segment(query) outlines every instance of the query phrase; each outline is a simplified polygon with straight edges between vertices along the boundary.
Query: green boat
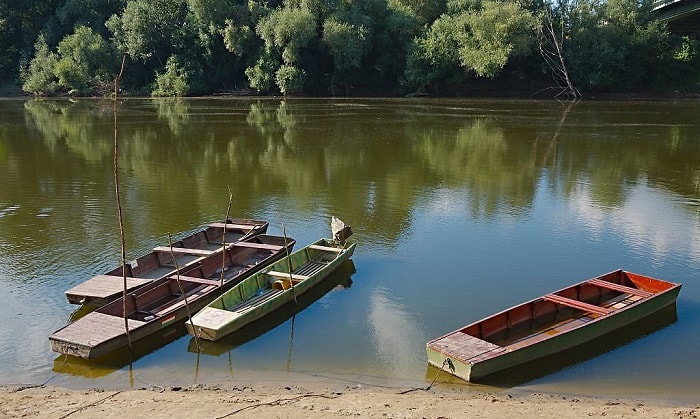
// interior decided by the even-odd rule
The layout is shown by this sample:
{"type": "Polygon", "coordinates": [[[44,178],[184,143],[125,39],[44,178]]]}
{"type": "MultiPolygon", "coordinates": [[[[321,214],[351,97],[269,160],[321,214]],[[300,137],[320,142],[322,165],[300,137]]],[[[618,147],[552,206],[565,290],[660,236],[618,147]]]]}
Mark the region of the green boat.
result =
{"type": "Polygon", "coordinates": [[[339,240],[320,239],[284,258],[238,284],[197,313],[186,325],[189,333],[205,339],[215,341],[239,329],[248,324],[273,312],[316,286],[353,254],[356,244],[339,240]]]}

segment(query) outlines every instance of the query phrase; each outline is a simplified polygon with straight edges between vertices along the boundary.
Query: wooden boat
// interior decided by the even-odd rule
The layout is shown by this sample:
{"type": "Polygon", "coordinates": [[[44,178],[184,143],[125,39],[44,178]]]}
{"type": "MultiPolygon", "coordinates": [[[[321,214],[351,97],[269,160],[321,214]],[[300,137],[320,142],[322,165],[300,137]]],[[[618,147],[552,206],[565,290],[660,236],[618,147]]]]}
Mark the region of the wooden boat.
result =
{"type": "Polygon", "coordinates": [[[193,317],[191,322],[185,323],[189,333],[213,341],[217,340],[256,320],[268,315],[316,286],[346,260],[352,256],[356,245],[352,243],[342,243],[335,240],[321,239],[284,258],[254,275],[249,277],[215,300],[193,317]]]}
{"type": "Polygon", "coordinates": [[[620,270],[616,270],[593,279],[587,280],[503,311],[454,331],[427,343],[428,363],[467,381],[474,381],[496,372],[563,351],[602,336],[645,318],[675,304],[681,285],[620,270]]]}
{"type": "MultiPolygon", "coordinates": [[[[193,314],[239,282],[285,256],[296,242],[292,239],[265,235],[257,235],[235,243],[220,253],[209,256],[187,270],[152,282],[129,293],[126,297],[126,307],[131,343],[150,336],[164,328],[184,321],[188,316],[188,311],[193,314]]],[[[97,358],[128,345],[123,314],[124,297],[101,307],[53,333],[49,338],[52,350],[56,352],[86,358],[97,358]]]]}
{"type": "MultiPolygon", "coordinates": [[[[176,272],[176,262],[181,271],[215,253],[220,253],[223,249],[222,242],[228,246],[243,239],[260,234],[264,234],[269,226],[267,221],[248,219],[230,219],[225,223],[216,223],[210,224],[204,229],[196,232],[172,243],[172,254],[169,246],[159,246],[154,248],[152,252],[140,257],[126,265],[127,291],[132,291],[155,280],[172,275],[176,272]]],[[[124,282],[121,265],[109,272],[91,278],[65,292],[68,302],[74,304],[81,304],[91,306],[101,306],[114,300],[123,294],[124,282]]]]}

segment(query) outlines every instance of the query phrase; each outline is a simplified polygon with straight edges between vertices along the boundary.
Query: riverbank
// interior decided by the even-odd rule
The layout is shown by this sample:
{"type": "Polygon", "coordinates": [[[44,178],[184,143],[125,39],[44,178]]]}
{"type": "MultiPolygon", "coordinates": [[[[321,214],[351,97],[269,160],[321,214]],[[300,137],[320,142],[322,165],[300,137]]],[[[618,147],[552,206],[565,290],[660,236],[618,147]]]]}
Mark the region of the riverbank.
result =
{"type": "Polygon", "coordinates": [[[349,386],[331,387],[273,387],[254,385],[239,385],[234,387],[212,386],[175,387],[127,390],[72,389],[45,387],[0,387],[0,417],[85,418],[101,417],[158,418],[172,419],[197,417],[206,418],[240,417],[295,418],[361,417],[366,418],[447,418],[470,417],[502,418],[507,417],[532,418],[546,417],[575,418],[598,416],[618,418],[697,418],[700,413],[700,403],[683,405],[671,402],[610,399],[548,394],[498,393],[463,393],[458,391],[439,389],[424,390],[375,388],[349,386]]]}

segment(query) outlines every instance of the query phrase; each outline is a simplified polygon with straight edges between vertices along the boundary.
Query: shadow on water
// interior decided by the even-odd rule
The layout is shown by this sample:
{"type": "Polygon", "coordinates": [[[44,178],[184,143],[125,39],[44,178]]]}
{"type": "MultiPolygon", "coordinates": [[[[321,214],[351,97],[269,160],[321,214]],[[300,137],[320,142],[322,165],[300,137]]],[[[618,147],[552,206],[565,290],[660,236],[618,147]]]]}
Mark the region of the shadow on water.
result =
{"type": "Polygon", "coordinates": [[[174,341],[183,336],[187,333],[184,323],[180,323],[175,325],[170,326],[151,336],[147,339],[141,339],[133,344],[133,356],[129,351],[128,347],[124,347],[98,358],[90,359],[85,359],[69,355],[61,355],[54,359],[52,370],[57,373],[80,376],[87,378],[97,378],[105,376],[124,367],[146,355],[174,341]]]}
{"type": "MultiPolygon", "coordinates": [[[[637,321],[621,330],[614,331],[571,349],[566,350],[553,355],[510,368],[483,378],[477,381],[475,385],[479,386],[483,385],[501,388],[509,388],[518,386],[553,373],[603,354],[661,329],[677,321],[676,303],[674,303],[651,316],[637,321]]],[[[445,385],[469,385],[470,383],[453,376],[429,364],[426,374],[426,380],[445,385]]]]}
{"type": "MultiPolygon", "coordinates": [[[[184,322],[166,328],[146,339],[142,339],[134,343],[132,355],[127,348],[122,348],[104,356],[88,360],[68,355],[61,355],[54,359],[52,370],[56,373],[93,378],[103,377],[124,367],[146,355],[170,343],[187,334],[184,322]]],[[[294,305],[290,304],[285,306],[268,316],[247,326],[236,333],[216,342],[202,341],[202,353],[213,355],[219,355],[260,335],[282,323],[294,314],[294,305]]],[[[350,277],[355,271],[355,266],[351,259],[342,264],[330,276],[306,293],[299,297],[296,314],[302,310],[334,288],[338,287],[349,288],[353,282],[350,277]]],[[[86,314],[95,308],[84,307],[77,310],[71,316],[72,320],[86,314]]],[[[197,352],[195,343],[193,338],[189,343],[188,348],[190,352],[197,352]]]]}
{"type": "MultiPolygon", "coordinates": [[[[318,284],[297,298],[297,304],[291,303],[287,304],[270,314],[245,326],[237,331],[217,341],[200,340],[201,353],[214,356],[219,356],[273,329],[300,312],[333,289],[338,288],[346,289],[351,287],[352,283],[351,275],[356,271],[354,262],[350,259],[345,261],[330,275],[318,284]]],[[[187,348],[189,352],[198,353],[194,338],[191,338],[187,348]]]]}

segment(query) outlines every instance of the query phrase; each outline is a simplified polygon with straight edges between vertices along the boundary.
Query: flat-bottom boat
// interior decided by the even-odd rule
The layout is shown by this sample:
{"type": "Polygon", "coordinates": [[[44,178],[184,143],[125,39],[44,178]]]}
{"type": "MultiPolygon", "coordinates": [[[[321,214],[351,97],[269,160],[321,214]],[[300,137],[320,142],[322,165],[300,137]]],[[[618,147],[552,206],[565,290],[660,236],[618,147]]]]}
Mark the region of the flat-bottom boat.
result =
{"type": "MultiPolygon", "coordinates": [[[[220,252],[234,243],[259,234],[265,234],[268,227],[268,221],[249,219],[229,219],[224,223],[213,223],[200,230],[172,243],[172,246],[157,246],[150,252],[126,264],[126,283],[127,291],[132,291],[151,282],[175,274],[177,267],[181,270],[193,265],[207,257],[220,252]]],[[[124,283],[124,276],[121,266],[103,274],[93,277],[64,292],[69,303],[95,307],[99,307],[117,299],[123,293],[124,283]]]]}
{"type": "Polygon", "coordinates": [[[641,320],[675,304],[682,285],[620,270],[616,270],[596,278],[581,282],[503,311],[454,331],[427,343],[427,355],[429,364],[467,381],[474,381],[500,371],[572,348],[641,320]]]}
{"type": "Polygon", "coordinates": [[[154,281],[127,294],[126,300],[122,297],[94,311],[58,330],[49,337],[52,349],[56,352],[88,359],[100,357],[155,334],[165,328],[183,321],[240,281],[285,256],[294,245],[295,240],[277,236],[257,235],[242,241],[236,242],[221,253],[211,255],[185,271],[154,281]],[[129,331],[128,337],[123,313],[126,306],[129,331]]]}
{"type": "Polygon", "coordinates": [[[197,313],[186,326],[191,335],[214,341],[232,333],[246,325],[271,313],[300,296],[317,285],[353,254],[356,244],[326,239],[321,239],[284,258],[274,264],[247,278],[197,313]]]}

